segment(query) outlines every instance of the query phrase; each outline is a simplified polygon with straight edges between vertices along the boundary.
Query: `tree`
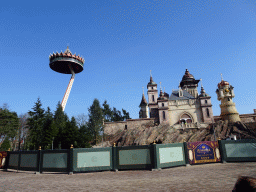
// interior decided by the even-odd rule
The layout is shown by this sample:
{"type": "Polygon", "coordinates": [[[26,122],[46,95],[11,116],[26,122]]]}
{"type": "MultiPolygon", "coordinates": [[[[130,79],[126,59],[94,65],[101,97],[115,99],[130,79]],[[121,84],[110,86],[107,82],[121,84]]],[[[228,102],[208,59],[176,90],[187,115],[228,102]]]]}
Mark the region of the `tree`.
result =
{"type": "Polygon", "coordinates": [[[122,109],[123,117],[122,116],[123,120],[131,119],[129,115],[129,112],[125,111],[127,110],[122,109]]]}
{"type": "Polygon", "coordinates": [[[93,144],[97,144],[97,139],[98,141],[100,131],[103,131],[103,111],[100,105],[100,103],[98,99],[94,99],[93,103],[88,110],[89,114],[89,120],[88,127],[93,136],[93,144]]]}
{"type": "Polygon", "coordinates": [[[6,139],[6,137],[11,138],[15,138],[18,134],[19,120],[16,112],[11,112],[6,108],[0,108],[0,143],[6,139]]]}
{"type": "Polygon", "coordinates": [[[88,116],[83,113],[80,114],[75,117],[75,119],[77,123],[77,125],[79,128],[83,126],[84,124],[85,126],[88,120],[88,116]]]}
{"type": "Polygon", "coordinates": [[[43,125],[45,118],[44,110],[42,107],[41,101],[39,97],[37,100],[37,101],[32,109],[33,109],[33,111],[29,111],[28,113],[30,117],[29,119],[28,117],[29,135],[29,141],[28,145],[30,149],[38,149],[40,145],[41,147],[43,143],[43,125]]]}
{"type": "Polygon", "coordinates": [[[93,136],[88,126],[88,123],[80,127],[79,132],[78,143],[78,147],[81,148],[91,148],[91,146],[89,142],[93,140],[93,136]]]}
{"type": "Polygon", "coordinates": [[[54,137],[56,137],[58,133],[58,129],[55,124],[53,118],[53,114],[52,114],[50,109],[48,106],[46,113],[45,111],[45,115],[43,125],[43,137],[42,148],[44,149],[51,148],[48,146],[50,146],[52,142],[54,137]]]}
{"type": "Polygon", "coordinates": [[[56,110],[54,114],[54,126],[56,126],[56,130],[59,130],[56,132],[58,132],[56,136],[56,138],[54,138],[54,148],[60,148],[63,142],[62,141],[64,136],[64,132],[63,131],[65,128],[66,124],[68,121],[68,117],[64,112],[62,109],[62,107],[60,103],[61,102],[58,102],[56,110]]]}
{"type": "Polygon", "coordinates": [[[11,148],[11,145],[9,137],[8,136],[6,137],[5,138],[1,145],[0,146],[0,151],[6,151],[11,148]]]}
{"type": "Polygon", "coordinates": [[[27,139],[28,133],[28,120],[29,116],[28,113],[24,113],[26,114],[20,114],[19,117],[19,144],[18,149],[21,150],[19,149],[24,148],[26,137],[27,139]],[[23,146],[21,146],[21,143],[23,143],[23,146]]]}
{"type": "Polygon", "coordinates": [[[78,143],[77,140],[78,142],[79,133],[76,121],[74,117],[73,118],[72,116],[71,121],[67,121],[66,124],[65,128],[63,129],[62,142],[62,149],[69,149],[72,143],[74,147],[78,147],[78,143]]]}
{"type": "Polygon", "coordinates": [[[113,112],[110,107],[109,104],[108,105],[106,99],[103,104],[103,108],[104,120],[106,122],[111,122],[113,117],[113,112]]]}

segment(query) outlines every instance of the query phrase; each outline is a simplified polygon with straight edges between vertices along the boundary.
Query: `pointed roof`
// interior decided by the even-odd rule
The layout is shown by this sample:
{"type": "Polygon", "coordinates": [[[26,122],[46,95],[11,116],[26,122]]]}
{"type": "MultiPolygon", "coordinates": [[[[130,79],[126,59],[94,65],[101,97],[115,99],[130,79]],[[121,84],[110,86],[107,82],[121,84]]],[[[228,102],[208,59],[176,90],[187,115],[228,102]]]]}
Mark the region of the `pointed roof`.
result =
{"type": "Polygon", "coordinates": [[[209,96],[205,91],[202,85],[201,86],[201,91],[199,97],[209,97],[209,96]]]}
{"type": "Polygon", "coordinates": [[[63,52],[67,54],[68,53],[72,54],[69,48],[69,46],[67,46],[67,48],[65,52],[63,52]]]}
{"type": "Polygon", "coordinates": [[[147,103],[147,101],[145,97],[144,92],[142,95],[142,99],[140,104],[139,107],[145,106],[149,105],[147,103]]]}
{"type": "Polygon", "coordinates": [[[147,86],[148,87],[150,85],[155,85],[156,86],[157,85],[153,80],[151,72],[151,69],[150,72],[150,81],[147,86]]]}

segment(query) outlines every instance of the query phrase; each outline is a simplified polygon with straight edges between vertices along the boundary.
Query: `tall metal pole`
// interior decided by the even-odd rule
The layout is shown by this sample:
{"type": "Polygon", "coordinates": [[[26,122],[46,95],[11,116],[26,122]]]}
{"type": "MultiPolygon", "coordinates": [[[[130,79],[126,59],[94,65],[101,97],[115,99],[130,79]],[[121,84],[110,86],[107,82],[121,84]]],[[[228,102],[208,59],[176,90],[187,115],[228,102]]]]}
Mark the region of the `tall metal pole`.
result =
{"type": "Polygon", "coordinates": [[[72,75],[67,88],[62,101],[61,104],[63,112],[64,111],[68,98],[73,84],[75,76],[75,74],[70,64],[69,66],[70,70],[72,74],[72,75]]]}

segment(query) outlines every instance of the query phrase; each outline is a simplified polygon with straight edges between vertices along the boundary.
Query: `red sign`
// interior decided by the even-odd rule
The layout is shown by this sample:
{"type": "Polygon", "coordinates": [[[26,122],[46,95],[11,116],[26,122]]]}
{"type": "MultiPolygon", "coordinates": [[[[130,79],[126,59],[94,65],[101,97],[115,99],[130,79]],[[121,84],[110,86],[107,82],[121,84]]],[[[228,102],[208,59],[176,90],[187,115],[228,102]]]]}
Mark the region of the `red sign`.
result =
{"type": "Polygon", "coordinates": [[[0,168],[4,168],[2,167],[5,165],[6,155],[7,157],[7,152],[0,152],[0,168]]]}

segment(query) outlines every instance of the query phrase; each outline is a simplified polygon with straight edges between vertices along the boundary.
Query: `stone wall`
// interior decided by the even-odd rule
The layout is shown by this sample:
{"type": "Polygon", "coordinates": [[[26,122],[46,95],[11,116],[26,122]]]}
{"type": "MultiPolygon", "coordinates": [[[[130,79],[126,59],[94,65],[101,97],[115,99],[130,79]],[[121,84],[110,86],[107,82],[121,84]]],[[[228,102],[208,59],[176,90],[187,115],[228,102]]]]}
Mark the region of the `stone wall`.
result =
{"type": "Polygon", "coordinates": [[[122,131],[126,129],[129,130],[134,129],[144,124],[151,124],[153,127],[155,120],[154,118],[142,118],[140,119],[130,119],[125,121],[111,122],[105,122],[104,127],[104,133],[108,135],[111,135],[117,133],[118,131],[122,131]]]}
{"type": "MultiPolygon", "coordinates": [[[[239,116],[241,120],[242,123],[252,122],[256,122],[256,114],[240,114],[239,116]]],[[[214,120],[215,122],[222,119],[221,118],[220,116],[219,116],[214,116],[214,120]]]]}

